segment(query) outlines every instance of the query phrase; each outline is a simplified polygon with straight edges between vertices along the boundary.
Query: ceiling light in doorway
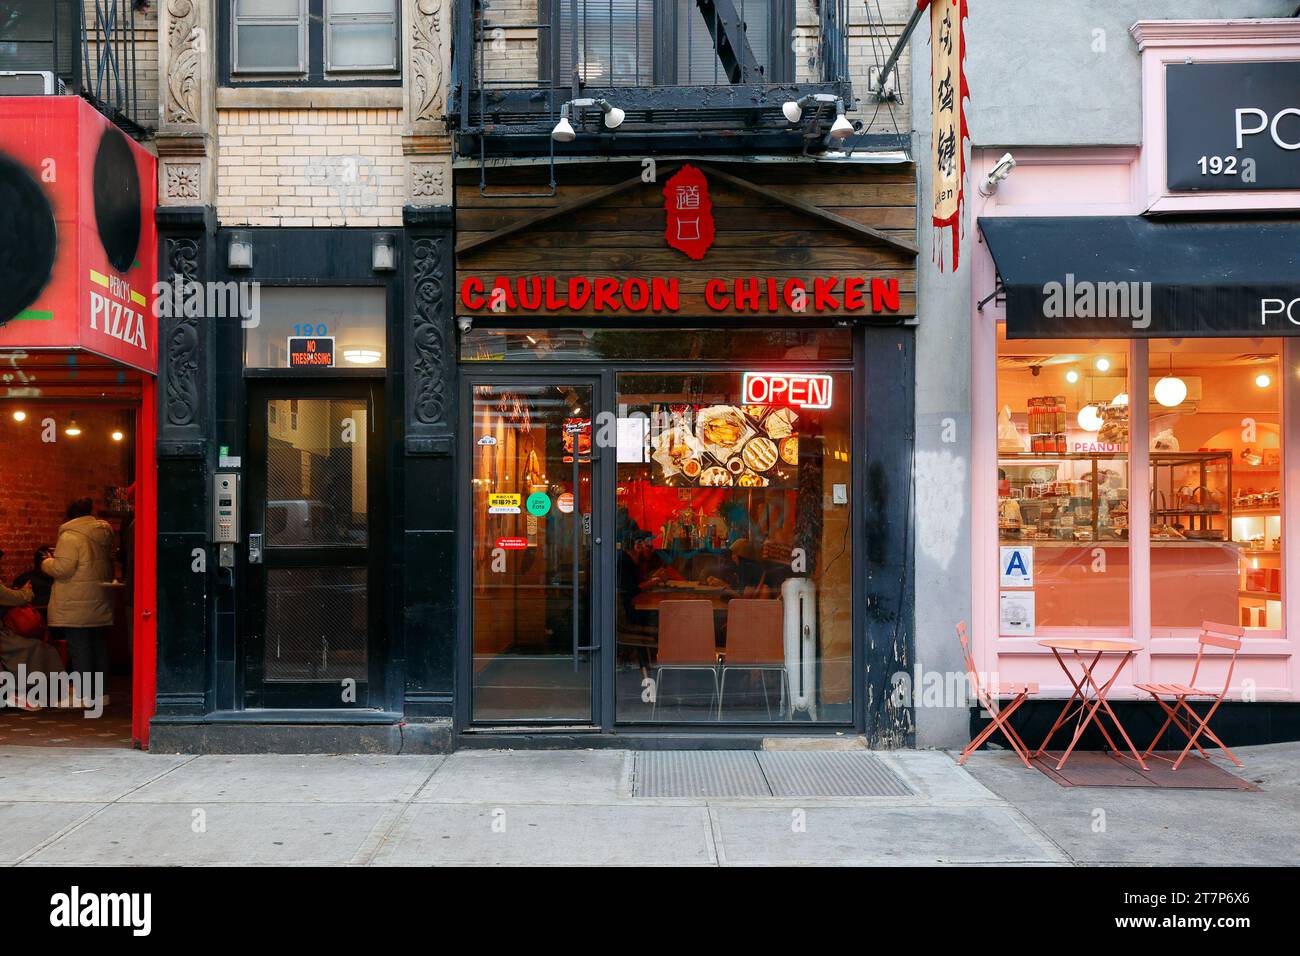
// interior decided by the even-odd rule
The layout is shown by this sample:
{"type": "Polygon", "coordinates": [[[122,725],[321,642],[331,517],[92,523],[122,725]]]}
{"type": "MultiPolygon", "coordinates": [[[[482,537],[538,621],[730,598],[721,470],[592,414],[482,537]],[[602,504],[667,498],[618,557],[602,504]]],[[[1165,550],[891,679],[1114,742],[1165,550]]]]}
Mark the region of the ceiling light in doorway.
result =
{"type": "Polygon", "coordinates": [[[124,441],[125,435],[120,429],[112,431],[111,437],[114,442],[119,442],[124,441]]]}
{"type": "Polygon", "coordinates": [[[1085,431],[1092,432],[1098,432],[1102,426],[1103,423],[1098,411],[1097,406],[1090,404],[1082,407],[1078,413],[1077,420],[1079,427],[1085,431]]]}
{"type": "Polygon", "coordinates": [[[1256,386],[1262,389],[1267,388],[1271,385],[1271,377],[1265,373],[1260,373],[1255,379],[1256,386]]]}
{"type": "Polygon", "coordinates": [[[20,423],[25,421],[27,417],[27,413],[22,410],[15,410],[12,415],[14,421],[20,423]]]}
{"type": "Polygon", "coordinates": [[[378,350],[372,349],[356,348],[358,349],[345,349],[342,354],[345,360],[353,364],[366,365],[376,364],[381,358],[381,354],[378,350]]]}
{"type": "Polygon", "coordinates": [[[65,435],[72,437],[76,437],[82,434],[81,429],[76,420],[75,415],[71,417],[69,424],[65,427],[65,435]]]}

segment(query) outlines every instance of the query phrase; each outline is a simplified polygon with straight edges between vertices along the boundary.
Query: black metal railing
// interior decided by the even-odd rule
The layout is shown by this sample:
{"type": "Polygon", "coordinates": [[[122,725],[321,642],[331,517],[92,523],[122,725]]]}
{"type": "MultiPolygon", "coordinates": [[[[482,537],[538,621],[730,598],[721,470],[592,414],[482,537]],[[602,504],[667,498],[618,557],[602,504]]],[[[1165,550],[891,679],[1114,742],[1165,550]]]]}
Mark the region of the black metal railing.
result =
{"type": "Polygon", "coordinates": [[[113,121],[137,134],[146,132],[141,100],[137,54],[139,36],[136,21],[137,10],[148,6],[147,0],[94,0],[93,22],[88,7],[82,34],[82,89],[85,95],[113,121]]]}
{"type": "Polygon", "coordinates": [[[848,70],[848,0],[820,0],[818,29],[799,30],[794,23],[794,0],[539,0],[535,22],[510,18],[511,9],[497,15],[491,2],[464,0],[458,3],[454,65],[455,87],[448,109],[462,154],[541,153],[558,149],[549,135],[564,116],[582,141],[570,147],[561,142],[558,151],[590,149],[596,136],[605,151],[645,149],[649,137],[664,144],[689,142],[695,150],[710,136],[722,137],[728,149],[761,145],[802,150],[806,144],[782,113],[782,105],[814,93],[833,103],[828,112],[813,111],[813,122],[834,121],[836,99],[851,109],[853,93],[848,70]],[[610,107],[620,119],[610,126],[610,107]]]}
{"type": "MultiPolygon", "coordinates": [[[[141,95],[137,53],[142,38],[136,22],[137,12],[149,6],[149,0],[50,0],[0,0],[0,71],[26,73],[50,72],[56,79],[55,93],[82,95],[116,123],[138,138],[147,135],[146,123],[154,114],[157,106],[145,103],[141,95]]],[[[26,92],[27,88],[16,85],[12,88],[26,92]]]]}

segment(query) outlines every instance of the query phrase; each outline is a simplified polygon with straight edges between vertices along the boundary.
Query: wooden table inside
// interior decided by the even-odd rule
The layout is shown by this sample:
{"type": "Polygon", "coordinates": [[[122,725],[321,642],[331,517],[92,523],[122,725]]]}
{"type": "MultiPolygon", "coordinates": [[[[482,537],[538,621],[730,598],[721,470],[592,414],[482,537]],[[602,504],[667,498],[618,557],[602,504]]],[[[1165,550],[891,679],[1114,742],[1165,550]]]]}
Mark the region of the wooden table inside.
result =
{"type": "Polygon", "coordinates": [[[636,610],[657,611],[663,602],[677,600],[708,600],[715,612],[726,611],[728,601],[723,590],[719,589],[663,588],[643,591],[633,599],[632,605],[636,610]]]}

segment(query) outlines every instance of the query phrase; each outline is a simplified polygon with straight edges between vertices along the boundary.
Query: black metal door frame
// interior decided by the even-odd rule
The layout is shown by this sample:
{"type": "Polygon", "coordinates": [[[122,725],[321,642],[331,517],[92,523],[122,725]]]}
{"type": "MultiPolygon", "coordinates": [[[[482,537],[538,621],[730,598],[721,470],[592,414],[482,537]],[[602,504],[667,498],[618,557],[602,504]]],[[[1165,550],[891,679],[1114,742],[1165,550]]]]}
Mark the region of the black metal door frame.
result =
{"type": "MultiPolygon", "coordinates": [[[[591,655],[591,724],[576,724],[571,720],[511,720],[509,727],[579,727],[591,730],[609,726],[607,713],[612,713],[611,652],[605,623],[613,608],[607,609],[606,554],[612,543],[604,530],[611,527],[612,514],[606,516],[605,505],[607,497],[612,502],[612,472],[606,461],[609,449],[601,448],[596,440],[602,413],[609,410],[608,376],[588,366],[573,372],[539,372],[526,368],[464,369],[460,380],[461,396],[459,422],[460,449],[457,470],[459,488],[468,490],[473,472],[474,439],[473,430],[473,391],[476,386],[574,385],[592,388],[593,437],[591,463],[592,529],[588,631],[593,647],[585,652],[591,655]]],[[[457,563],[458,618],[457,639],[458,652],[456,710],[458,727],[465,728],[486,725],[473,719],[474,604],[473,595],[473,555],[475,530],[472,493],[459,495],[457,563]]]]}
{"type": "MultiPolygon", "coordinates": [[[[384,623],[387,600],[384,575],[388,520],[387,443],[385,435],[384,380],[376,378],[341,378],[318,380],[296,377],[289,380],[251,380],[246,381],[247,449],[242,516],[244,532],[238,550],[245,594],[240,624],[240,700],[244,708],[324,709],[373,709],[385,705],[384,677],[387,661],[384,623]],[[268,432],[267,403],[272,399],[323,400],[362,398],[368,402],[367,477],[368,537],[364,566],[367,570],[367,681],[356,685],[356,701],[345,701],[337,682],[267,682],[264,676],[267,558],[265,543],[268,432]],[[250,536],[254,534],[262,535],[262,562],[250,562],[250,536]]],[[[344,546],[321,546],[295,552],[275,548],[273,564],[284,567],[316,567],[323,556],[326,565],[362,567],[362,563],[345,563],[358,549],[344,546]]]]}

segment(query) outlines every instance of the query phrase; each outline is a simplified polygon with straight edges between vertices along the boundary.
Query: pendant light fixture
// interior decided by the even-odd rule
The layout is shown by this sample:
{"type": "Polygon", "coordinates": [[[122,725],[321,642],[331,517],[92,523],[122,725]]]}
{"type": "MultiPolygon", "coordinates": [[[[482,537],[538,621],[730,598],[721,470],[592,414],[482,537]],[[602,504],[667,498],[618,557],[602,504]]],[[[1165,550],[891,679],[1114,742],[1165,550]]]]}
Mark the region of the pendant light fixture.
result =
{"type": "Polygon", "coordinates": [[[1182,404],[1188,393],[1187,385],[1182,379],[1173,375],[1172,360],[1172,353],[1169,354],[1170,366],[1169,375],[1161,378],[1154,387],[1154,396],[1159,404],[1168,408],[1174,408],[1182,404]]]}
{"type": "Polygon", "coordinates": [[[1103,422],[1100,416],[1097,406],[1093,404],[1089,404],[1082,407],[1078,412],[1077,421],[1080,428],[1088,432],[1098,432],[1102,426],[1103,422]]]}
{"type": "Polygon", "coordinates": [[[65,435],[71,437],[76,437],[81,435],[81,429],[76,420],[74,412],[70,418],[69,424],[65,428],[65,435]]]}

